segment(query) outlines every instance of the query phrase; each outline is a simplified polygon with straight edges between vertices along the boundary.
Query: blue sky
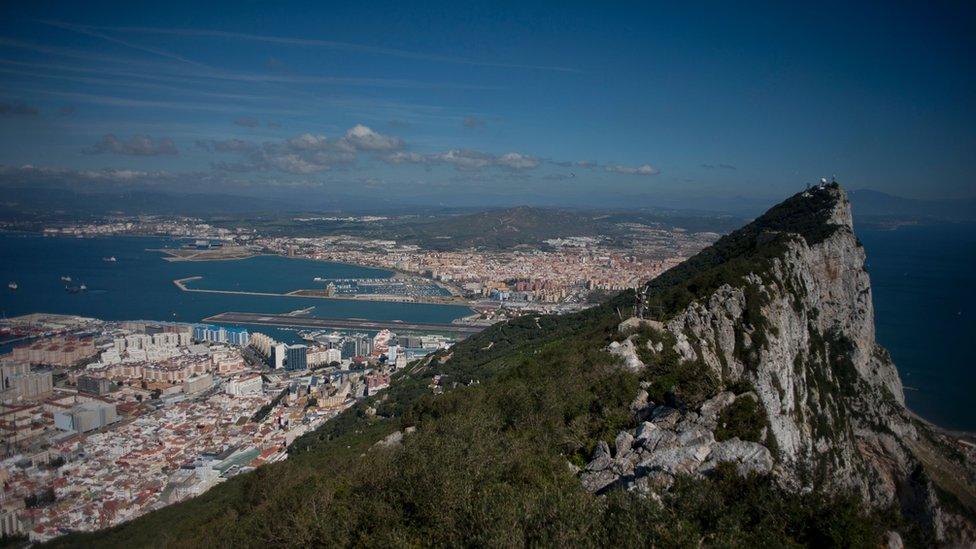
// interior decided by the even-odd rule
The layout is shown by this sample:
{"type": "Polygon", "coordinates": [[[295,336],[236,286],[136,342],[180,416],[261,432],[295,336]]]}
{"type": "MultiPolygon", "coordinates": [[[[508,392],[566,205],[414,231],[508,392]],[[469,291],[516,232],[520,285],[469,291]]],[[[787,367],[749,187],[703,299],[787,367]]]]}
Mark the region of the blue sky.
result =
{"type": "Polygon", "coordinates": [[[775,200],[823,176],[835,175],[851,188],[871,188],[920,199],[972,196],[976,139],[975,14],[966,4],[785,5],[715,3],[689,8],[638,3],[360,3],[171,2],[140,7],[127,3],[32,2],[0,7],[0,184],[142,187],[265,195],[380,195],[390,200],[461,204],[548,204],[719,207],[725,202],[775,200]]]}

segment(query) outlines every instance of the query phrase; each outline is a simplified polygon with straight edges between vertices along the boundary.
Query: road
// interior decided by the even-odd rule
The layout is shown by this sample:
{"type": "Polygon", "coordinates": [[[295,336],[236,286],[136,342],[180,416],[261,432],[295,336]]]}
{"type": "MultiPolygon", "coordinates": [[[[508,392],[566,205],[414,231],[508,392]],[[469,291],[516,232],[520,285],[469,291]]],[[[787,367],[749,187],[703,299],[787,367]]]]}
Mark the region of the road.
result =
{"type": "Polygon", "coordinates": [[[341,319],[291,316],[279,314],[246,313],[238,312],[226,312],[206,318],[203,322],[217,323],[267,325],[274,326],[328,329],[352,329],[373,330],[390,329],[396,331],[436,332],[447,332],[463,334],[474,334],[483,330],[485,326],[464,324],[438,323],[424,323],[393,321],[378,321],[358,319],[341,319]]]}

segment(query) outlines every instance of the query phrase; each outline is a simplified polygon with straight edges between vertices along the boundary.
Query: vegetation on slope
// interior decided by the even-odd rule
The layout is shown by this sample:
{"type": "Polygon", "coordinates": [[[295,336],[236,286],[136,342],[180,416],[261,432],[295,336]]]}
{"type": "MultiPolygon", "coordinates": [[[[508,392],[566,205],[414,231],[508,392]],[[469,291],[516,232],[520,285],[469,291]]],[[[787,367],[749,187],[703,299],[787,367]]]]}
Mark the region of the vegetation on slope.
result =
{"type": "Polygon", "coordinates": [[[62,546],[98,544],[112,546],[179,545],[259,546],[264,545],[514,545],[537,544],[553,545],[654,544],[663,545],[800,543],[876,544],[885,526],[878,517],[865,515],[856,499],[783,493],[769,478],[741,478],[725,469],[711,480],[683,479],[661,504],[631,493],[612,493],[606,499],[584,492],[568,464],[584,462],[598,440],[609,440],[621,429],[634,424],[627,405],[637,392],[638,377],[614,366],[601,349],[613,335],[617,318],[612,309],[625,305],[631,294],[612,304],[571,317],[524,319],[491,329],[455,347],[452,358],[414,374],[402,373],[388,398],[359,405],[296,444],[290,459],[233,479],[198,498],[162,510],[104,532],[72,536],[54,541],[62,546]],[[400,449],[372,445],[394,430],[416,427],[400,449]],[[435,397],[425,387],[433,373],[458,382],[458,387],[435,397]]]}

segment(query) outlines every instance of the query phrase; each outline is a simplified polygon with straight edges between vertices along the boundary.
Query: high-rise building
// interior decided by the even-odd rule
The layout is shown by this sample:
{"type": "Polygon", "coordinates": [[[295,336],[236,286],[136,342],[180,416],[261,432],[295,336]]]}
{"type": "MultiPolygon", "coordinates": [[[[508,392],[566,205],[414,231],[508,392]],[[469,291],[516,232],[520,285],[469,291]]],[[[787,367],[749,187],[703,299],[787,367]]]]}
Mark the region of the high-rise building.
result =
{"type": "Polygon", "coordinates": [[[406,348],[421,348],[421,341],[419,336],[414,335],[403,335],[399,337],[399,341],[402,346],[406,348]]]}
{"type": "Polygon", "coordinates": [[[280,369],[284,367],[285,363],[287,346],[282,343],[278,343],[272,348],[271,359],[273,369],[280,369]]]}
{"type": "Polygon", "coordinates": [[[119,420],[115,405],[99,401],[89,401],[77,405],[67,411],[54,413],[55,426],[61,430],[82,433],[100,428],[119,420]]]}
{"type": "Polygon", "coordinates": [[[226,331],[226,342],[235,345],[243,347],[248,345],[250,341],[249,333],[245,328],[228,328],[226,331]]]}
{"type": "Polygon", "coordinates": [[[34,399],[52,392],[53,388],[53,378],[51,370],[42,372],[32,372],[16,378],[15,383],[16,390],[21,398],[34,399]]]}
{"type": "Polygon", "coordinates": [[[366,334],[353,334],[352,338],[354,342],[354,355],[359,356],[366,356],[370,354],[373,349],[372,346],[373,340],[366,334]]]}
{"type": "Polygon", "coordinates": [[[287,357],[285,366],[287,370],[292,371],[305,370],[308,368],[307,363],[307,346],[300,344],[296,345],[291,345],[287,347],[287,357]]]}
{"type": "Polygon", "coordinates": [[[81,392],[97,395],[102,395],[106,394],[110,391],[111,383],[108,379],[104,378],[84,375],[78,377],[77,382],[78,391],[81,392]]]}
{"type": "Polygon", "coordinates": [[[201,324],[193,326],[193,339],[197,341],[203,341],[221,343],[227,343],[239,346],[247,346],[251,340],[248,331],[243,328],[227,328],[220,326],[201,324]]]}
{"type": "Polygon", "coordinates": [[[342,352],[338,349],[333,348],[327,350],[326,354],[327,360],[327,364],[331,364],[334,362],[341,362],[342,358],[342,352]]]}
{"type": "Polygon", "coordinates": [[[351,357],[357,355],[357,344],[355,338],[348,338],[343,340],[341,347],[340,347],[342,356],[351,357]]]}

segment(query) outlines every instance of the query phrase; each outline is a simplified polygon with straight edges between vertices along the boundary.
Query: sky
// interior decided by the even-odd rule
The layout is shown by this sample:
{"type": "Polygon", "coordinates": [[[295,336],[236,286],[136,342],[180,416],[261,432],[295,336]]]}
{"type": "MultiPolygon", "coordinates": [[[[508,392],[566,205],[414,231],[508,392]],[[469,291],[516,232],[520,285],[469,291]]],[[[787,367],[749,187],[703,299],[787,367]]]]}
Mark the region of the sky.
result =
{"type": "Polygon", "coordinates": [[[976,153],[976,8],[966,3],[789,4],[602,2],[341,2],[210,2],[122,3],[3,2],[0,17],[0,186],[149,189],[300,198],[319,205],[351,196],[406,203],[484,205],[660,206],[717,209],[733,204],[775,201],[823,177],[835,177],[849,188],[869,188],[913,198],[959,198],[976,196],[972,175],[976,153]]]}

